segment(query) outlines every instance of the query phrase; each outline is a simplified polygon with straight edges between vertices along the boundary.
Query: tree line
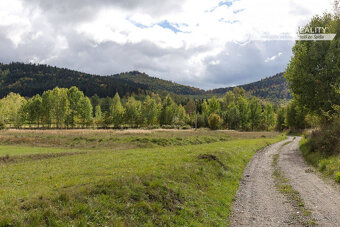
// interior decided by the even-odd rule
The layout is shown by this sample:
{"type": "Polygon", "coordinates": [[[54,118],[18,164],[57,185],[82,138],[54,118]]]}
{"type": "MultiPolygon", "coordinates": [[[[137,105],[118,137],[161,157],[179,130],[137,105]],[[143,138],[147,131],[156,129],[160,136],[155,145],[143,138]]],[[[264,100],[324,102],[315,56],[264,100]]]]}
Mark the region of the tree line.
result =
{"type": "Polygon", "coordinates": [[[56,88],[46,91],[41,95],[37,94],[31,98],[25,98],[18,94],[10,93],[0,101],[0,127],[58,128],[95,127],[99,128],[146,127],[153,128],[160,127],[169,128],[180,127],[185,128],[196,127],[208,127],[215,130],[220,128],[242,130],[270,130],[274,129],[283,130],[290,126],[296,127],[296,122],[300,122],[301,128],[307,126],[300,119],[305,117],[305,113],[295,105],[291,105],[286,108],[280,107],[273,107],[271,103],[260,100],[255,97],[247,95],[244,89],[237,87],[225,94],[223,98],[199,99],[191,99],[184,105],[176,103],[170,95],[162,98],[158,93],[144,96],[129,96],[121,98],[117,92],[113,98],[100,98],[96,94],[90,98],[86,96],[76,86],[69,88],[56,88]]]}
{"type": "MultiPolygon", "coordinates": [[[[315,128],[310,135],[307,135],[307,141],[304,146],[310,154],[311,160],[315,163],[319,163],[331,155],[340,155],[340,63],[340,10],[339,1],[334,1],[334,14],[326,13],[321,16],[314,16],[306,26],[310,28],[321,27],[327,28],[327,33],[336,34],[333,40],[323,41],[297,41],[293,48],[293,56],[286,70],[285,77],[289,83],[293,98],[288,110],[293,116],[295,113],[295,118],[290,117],[291,123],[301,127],[306,121],[311,123],[315,128]]],[[[338,174],[340,177],[340,168],[338,174]]]]}

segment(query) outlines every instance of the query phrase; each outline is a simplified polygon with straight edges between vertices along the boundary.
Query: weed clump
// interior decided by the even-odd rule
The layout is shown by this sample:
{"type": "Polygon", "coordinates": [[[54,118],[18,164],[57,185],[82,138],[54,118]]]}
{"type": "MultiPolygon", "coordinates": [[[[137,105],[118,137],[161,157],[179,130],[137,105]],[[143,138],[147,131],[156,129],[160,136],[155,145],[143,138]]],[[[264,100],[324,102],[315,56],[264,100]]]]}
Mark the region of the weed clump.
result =
{"type": "Polygon", "coordinates": [[[0,157],[0,163],[3,162],[5,163],[10,161],[10,157],[8,154],[2,157],[0,157]]]}
{"type": "Polygon", "coordinates": [[[203,159],[211,161],[215,161],[216,162],[225,170],[227,170],[227,168],[221,161],[217,156],[210,154],[200,154],[198,157],[198,159],[203,159]]]}
{"type": "Polygon", "coordinates": [[[336,182],[339,183],[340,183],[340,171],[338,171],[335,177],[336,182]]]}

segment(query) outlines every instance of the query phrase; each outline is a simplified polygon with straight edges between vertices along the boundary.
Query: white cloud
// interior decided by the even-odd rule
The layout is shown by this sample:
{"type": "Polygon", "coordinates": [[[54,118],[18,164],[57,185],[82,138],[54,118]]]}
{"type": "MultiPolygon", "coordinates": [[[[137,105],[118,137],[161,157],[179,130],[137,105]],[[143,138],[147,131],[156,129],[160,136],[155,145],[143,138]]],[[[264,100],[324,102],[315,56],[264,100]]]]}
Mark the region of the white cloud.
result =
{"type": "Polygon", "coordinates": [[[241,73],[254,80],[258,77],[251,68],[256,60],[259,64],[266,63],[255,73],[271,73],[275,70],[283,71],[290,57],[285,48],[291,48],[293,42],[282,42],[273,47],[271,42],[258,43],[248,41],[266,34],[295,33],[297,27],[305,25],[312,16],[331,9],[331,0],[322,1],[318,0],[234,0],[231,5],[220,4],[221,0],[188,0],[178,1],[168,0],[156,2],[152,0],[96,1],[62,0],[58,1],[46,0],[13,0],[9,1],[0,1],[0,36],[9,40],[14,45],[13,52],[2,56],[0,60],[7,61],[23,60],[40,62],[102,74],[118,73],[122,70],[134,69],[144,71],[164,78],[198,86],[205,87],[209,76],[209,87],[220,86],[224,78],[236,77],[233,83],[237,83],[241,73]],[[223,67],[225,58],[233,61],[232,70],[223,67]],[[105,45],[109,45],[112,51],[121,52],[107,52],[101,50],[105,45]],[[234,51],[242,49],[244,55],[234,51]],[[74,40],[81,39],[81,46],[74,40]],[[120,56],[124,56],[124,61],[120,61],[120,56]],[[80,56],[81,59],[69,56],[80,56]],[[121,62],[113,65],[113,61],[121,62]],[[127,56],[123,52],[130,52],[127,56]],[[213,79],[210,77],[223,77],[213,79]],[[246,53],[252,53],[249,57],[246,53]],[[94,66],[95,63],[101,67],[94,66]],[[116,55],[116,59],[111,58],[116,55]]]}
{"type": "Polygon", "coordinates": [[[271,57],[267,57],[264,62],[267,63],[271,61],[274,61],[275,60],[282,55],[282,52],[279,52],[278,54],[271,57]]]}

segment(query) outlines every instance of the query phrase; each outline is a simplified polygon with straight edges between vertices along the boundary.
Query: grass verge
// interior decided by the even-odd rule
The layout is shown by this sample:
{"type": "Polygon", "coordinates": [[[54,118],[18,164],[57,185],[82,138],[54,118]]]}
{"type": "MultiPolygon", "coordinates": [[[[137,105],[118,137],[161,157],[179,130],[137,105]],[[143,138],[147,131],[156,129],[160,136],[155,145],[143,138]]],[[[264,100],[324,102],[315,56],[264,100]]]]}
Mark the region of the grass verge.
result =
{"type": "Polygon", "coordinates": [[[308,139],[304,137],[300,142],[300,148],[304,157],[307,162],[313,166],[318,170],[326,177],[333,179],[336,182],[340,184],[340,153],[338,154],[334,153],[332,154],[328,154],[324,152],[318,151],[314,151],[312,152],[310,143],[308,139]]]}

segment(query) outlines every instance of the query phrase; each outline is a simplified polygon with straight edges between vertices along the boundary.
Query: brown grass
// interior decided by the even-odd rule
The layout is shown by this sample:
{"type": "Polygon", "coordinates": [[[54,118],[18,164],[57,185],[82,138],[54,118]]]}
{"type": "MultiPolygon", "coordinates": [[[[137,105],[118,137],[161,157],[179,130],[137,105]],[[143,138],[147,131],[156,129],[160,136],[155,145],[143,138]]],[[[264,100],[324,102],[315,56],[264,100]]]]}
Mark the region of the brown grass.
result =
{"type": "Polygon", "coordinates": [[[70,156],[84,154],[88,153],[86,152],[64,152],[62,153],[53,153],[39,154],[21,155],[10,156],[8,155],[1,157],[0,155],[0,164],[2,163],[4,164],[13,163],[31,160],[41,160],[45,159],[56,158],[66,156],[70,156]]]}

